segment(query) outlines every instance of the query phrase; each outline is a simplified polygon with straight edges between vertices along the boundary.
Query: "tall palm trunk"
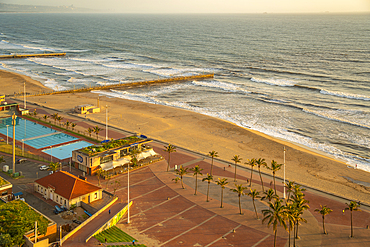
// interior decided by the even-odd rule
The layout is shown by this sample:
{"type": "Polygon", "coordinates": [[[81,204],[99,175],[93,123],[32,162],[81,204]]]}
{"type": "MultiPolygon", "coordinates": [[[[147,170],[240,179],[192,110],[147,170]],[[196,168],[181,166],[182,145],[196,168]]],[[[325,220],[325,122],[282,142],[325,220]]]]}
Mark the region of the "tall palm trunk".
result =
{"type": "Polygon", "coordinates": [[[299,223],[297,220],[296,225],[296,231],[295,238],[298,239],[298,229],[299,223]]]}
{"type": "Polygon", "coordinates": [[[276,194],[276,185],[275,176],[275,172],[273,172],[273,176],[274,186],[275,196],[276,194]]]}
{"type": "Polygon", "coordinates": [[[168,161],[167,172],[169,171],[170,161],[170,154],[169,152],[169,157],[168,161]]]}
{"type": "Polygon", "coordinates": [[[183,176],[181,176],[181,184],[183,189],[184,189],[183,182],[183,176]]]}
{"type": "Polygon", "coordinates": [[[352,210],[351,213],[351,239],[353,236],[353,223],[352,210]]]}
{"type": "Polygon", "coordinates": [[[293,224],[293,246],[296,247],[296,243],[295,232],[295,221],[293,224]]]}
{"type": "Polygon", "coordinates": [[[241,205],[241,196],[239,193],[239,206],[240,214],[242,214],[241,205]]]}
{"type": "Polygon", "coordinates": [[[235,163],[235,167],[234,178],[234,182],[236,182],[236,161],[235,163]]]}
{"type": "Polygon", "coordinates": [[[212,157],[211,169],[210,174],[213,175],[213,159],[215,158],[212,157]]]}
{"type": "Polygon", "coordinates": [[[221,204],[220,208],[223,208],[223,189],[221,186],[221,204]]]}
{"type": "Polygon", "coordinates": [[[196,182],[195,180],[196,184],[195,189],[195,194],[193,195],[197,195],[197,173],[196,176],[196,182]]]}
{"type": "Polygon", "coordinates": [[[252,180],[253,172],[253,165],[251,171],[250,185],[249,186],[251,187],[252,180]]]}
{"type": "Polygon", "coordinates": [[[210,180],[208,182],[207,197],[207,202],[210,200],[208,199],[209,197],[209,192],[210,180]]]}
{"type": "Polygon", "coordinates": [[[262,187],[262,191],[265,191],[264,188],[263,182],[260,170],[260,166],[258,169],[259,169],[259,174],[261,182],[262,187]]]}
{"type": "Polygon", "coordinates": [[[324,224],[325,218],[323,214],[322,218],[323,222],[323,228],[324,234],[327,234],[325,227],[325,222],[324,224]]]}
{"type": "Polygon", "coordinates": [[[276,247],[276,240],[277,234],[277,230],[274,230],[274,247],[276,247]]]}
{"type": "Polygon", "coordinates": [[[289,236],[288,243],[288,247],[292,246],[291,245],[291,235],[292,225],[290,221],[289,224],[289,231],[288,232],[289,236]]]}
{"type": "Polygon", "coordinates": [[[254,208],[257,219],[258,219],[258,216],[255,204],[255,201],[253,197],[252,199],[254,208]]]}

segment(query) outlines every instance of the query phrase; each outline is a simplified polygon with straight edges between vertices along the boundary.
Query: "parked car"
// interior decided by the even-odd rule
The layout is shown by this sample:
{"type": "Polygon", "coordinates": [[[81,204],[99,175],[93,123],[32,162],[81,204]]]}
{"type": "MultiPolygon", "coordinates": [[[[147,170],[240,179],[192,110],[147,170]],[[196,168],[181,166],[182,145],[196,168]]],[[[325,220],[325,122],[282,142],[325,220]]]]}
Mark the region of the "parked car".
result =
{"type": "Polygon", "coordinates": [[[48,166],[44,165],[43,164],[40,168],[40,170],[47,170],[48,168],[48,166]]]}
{"type": "Polygon", "coordinates": [[[60,209],[56,204],[54,211],[55,214],[58,214],[64,211],[61,209],[60,209]]]}
{"type": "Polygon", "coordinates": [[[22,159],[18,159],[16,163],[19,164],[23,163],[27,161],[27,159],[21,158],[22,159]]]}

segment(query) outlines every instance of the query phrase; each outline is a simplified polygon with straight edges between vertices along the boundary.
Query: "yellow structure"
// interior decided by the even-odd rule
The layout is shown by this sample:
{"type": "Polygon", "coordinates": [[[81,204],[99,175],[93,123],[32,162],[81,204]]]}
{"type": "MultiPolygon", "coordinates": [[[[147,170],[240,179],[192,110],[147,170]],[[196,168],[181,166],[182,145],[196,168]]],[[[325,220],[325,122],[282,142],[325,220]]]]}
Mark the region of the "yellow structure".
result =
{"type": "Polygon", "coordinates": [[[100,108],[89,104],[84,105],[76,106],[74,110],[75,110],[76,113],[83,114],[94,113],[98,113],[100,112],[100,108]]]}

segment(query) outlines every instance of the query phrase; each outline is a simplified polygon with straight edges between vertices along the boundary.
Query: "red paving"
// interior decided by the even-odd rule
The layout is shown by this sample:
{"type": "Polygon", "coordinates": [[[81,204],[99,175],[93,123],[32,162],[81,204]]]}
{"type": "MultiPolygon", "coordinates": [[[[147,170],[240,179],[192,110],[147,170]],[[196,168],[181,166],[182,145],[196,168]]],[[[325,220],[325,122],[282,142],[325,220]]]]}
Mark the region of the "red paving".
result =
{"type": "MultiPolygon", "coordinates": [[[[173,172],[165,173],[167,166],[166,161],[162,161],[130,173],[130,197],[135,199],[130,211],[131,219],[130,228],[134,228],[151,238],[159,240],[162,246],[273,246],[273,234],[272,227],[268,228],[254,219],[254,212],[243,208],[244,216],[236,216],[237,207],[224,202],[225,208],[220,211],[219,206],[219,195],[208,204],[203,203],[205,196],[198,191],[198,196],[193,196],[193,191],[179,189],[180,185],[171,181],[175,176],[173,172]],[[244,217],[250,220],[239,220],[244,217]]],[[[346,211],[343,216],[342,210],[346,205],[333,199],[306,192],[306,199],[310,201],[309,213],[316,222],[313,222],[314,228],[308,228],[304,225],[300,226],[300,233],[301,239],[296,241],[298,245],[312,246],[312,239],[318,239],[317,245],[331,245],[362,246],[370,244],[370,234],[366,227],[370,222],[368,212],[354,212],[355,239],[349,239],[350,212],[346,211]],[[329,206],[335,211],[325,218],[330,235],[321,235],[321,215],[314,211],[320,204],[329,206]]],[[[108,209],[63,244],[63,246],[95,246],[99,243],[93,238],[85,245],[84,240],[96,227],[106,221],[110,217],[108,209]]],[[[107,190],[113,194],[113,187],[110,183],[120,181],[120,186],[116,193],[119,199],[111,208],[112,214],[119,211],[127,202],[127,175],[123,174],[109,181],[107,190]]],[[[171,153],[171,169],[176,165],[185,165],[202,157],[184,152],[178,149],[176,153],[171,153]]],[[[214,177],[229,177],[229,182],[234,179],[234,166],[229,167],[215,161],[213,169],[214,177]]],[[[190,168],[198,165],[203,169],[202,174],[210,173],[211,158],[196,162],[186,166],[190,168]]],[[[277,246],[287,246],[287,234],[283,228],[278,228],[277,246]]],[[[244,182],[251,177],[249,172],[238,169],[237,182],[244,182]]],[[[154,150],[167,160],[168,156],[162,144],[153,143],[154,150]]],[[[253,174],[252,184],[258,187],[260,182],[257,168],[253,174]]],[[[87,128],[93,126],[83,120],[67,119],[87,128]]],[[[109,138],[120,138],[126,136],[121,133],[109,130],[109,138]]],[[[269,188],[271,179],[264,178],[264,187],[269,188]]],[[[88,177],[89,182],[97,184],[97,177],[88,177]]],[[[128,220],[124,217],[121,221],[120,226],[125,227],[124,223],[128,220]]],[[[38,108],[37,113],[51,114],[38,108]]],[[[277,185],[277,190],[282,192],[283,186],[277,185]]],[[[102,187],[106,188],[106,181],[102,181],[102,187]]],[[[105,136],[104,129],[99,136],[105,136]]],[[[140,240],[140,233],[136,238],[140,240]]]]}

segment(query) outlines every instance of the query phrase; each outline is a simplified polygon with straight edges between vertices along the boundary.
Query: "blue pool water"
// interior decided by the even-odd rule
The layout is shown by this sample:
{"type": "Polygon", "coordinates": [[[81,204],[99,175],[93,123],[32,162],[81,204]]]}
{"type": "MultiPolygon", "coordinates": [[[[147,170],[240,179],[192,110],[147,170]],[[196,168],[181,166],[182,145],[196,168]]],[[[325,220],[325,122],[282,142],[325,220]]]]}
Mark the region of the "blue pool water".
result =
{"type": "Polygon", "coordinates": [[[43,152],[57,158],[61,160],[63,159],[70,158],[72,155],[72,151],[78,149],[89,146],[93,145],[92,144],[84,141],[78,141],[80,142],[76,142],[60,146],[52,148],[49,148],[42,151],[43,152]]]}
{"type": "MultiPolygon", "coordinates": [[[[78,138],[72,136],[64,133],[59,132],[53,129],[19,117],[17,117],[16,122],[15,130],[15,134],[16,140],[21,141],[23,140],[25,144],[35,148],[39,149],[56,145],[76,140],[78,140],[78,138]]],[[[93,144],[83,141],[79,141],[73,143],[59,146],[54,148],[49,148],[42,151],[59,159],[63,159],[71,157],[72,151],[78,149],[88,146],[93,144]]],[[[0,133],[7,135],[7,126],[8,124],[8,135],[11,139],[13,136],[13,132],[12,121],[11,117],[7,118],[0,119],[0,133]]]]}

